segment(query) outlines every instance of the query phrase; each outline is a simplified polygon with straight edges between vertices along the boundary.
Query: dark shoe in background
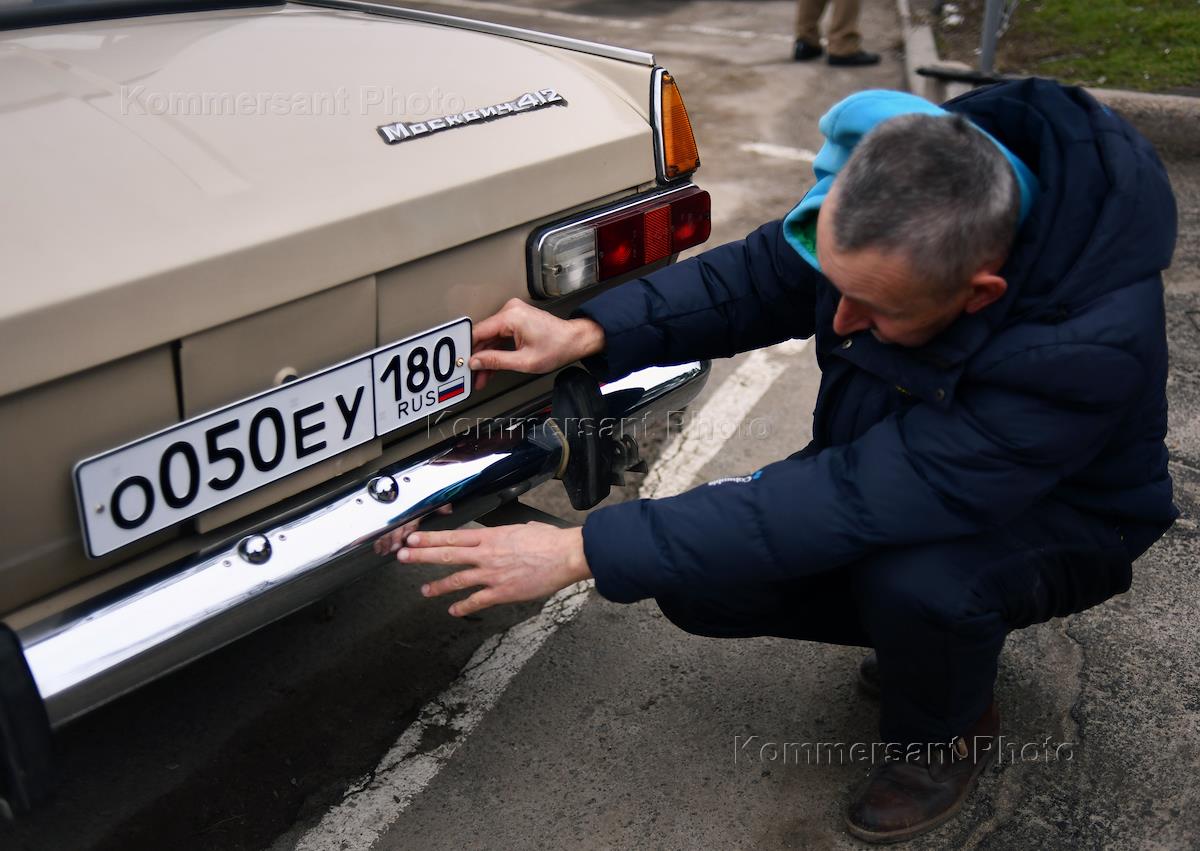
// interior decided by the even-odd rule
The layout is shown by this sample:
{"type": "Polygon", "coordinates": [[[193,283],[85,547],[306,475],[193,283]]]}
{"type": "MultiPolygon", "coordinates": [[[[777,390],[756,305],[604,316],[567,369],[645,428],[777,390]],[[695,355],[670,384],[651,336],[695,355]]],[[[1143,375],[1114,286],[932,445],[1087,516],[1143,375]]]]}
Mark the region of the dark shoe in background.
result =
{"type": "Polygon", "coordinates": [[[867,696],[878,699],[881,691],[881,683],[878,660],[876,654],[872,651],[861,661],[858,671],[858,684],[861,691],[867,696]]]}
{"type": "Polygon", "coordinates": [[[939,826],[957,813],[975,785],[979,775],[994,755],[999,728],[999,716],[993,702],[972,728],[949,744],[930,744],[914,757],[905,754],[875,765],[854,796],[846,816],[848,831],[856,837],[871,843],[890,843],[909,839],[939,826]]]}
{"type": "Polygon", "coordinates": [[[880,54],[860,50],[853,54],[839,55],[830,54],[828,57],[828,64],[832,66],[868,66],[880,63],[880,54]]]}
{"type": "Polygon", "coordinates": [[[794,50],[794,61],[808,61],[818,58],[824,54],[823,48],[819,45],[814,45],[798,39],[795,43],[794,50]]]}

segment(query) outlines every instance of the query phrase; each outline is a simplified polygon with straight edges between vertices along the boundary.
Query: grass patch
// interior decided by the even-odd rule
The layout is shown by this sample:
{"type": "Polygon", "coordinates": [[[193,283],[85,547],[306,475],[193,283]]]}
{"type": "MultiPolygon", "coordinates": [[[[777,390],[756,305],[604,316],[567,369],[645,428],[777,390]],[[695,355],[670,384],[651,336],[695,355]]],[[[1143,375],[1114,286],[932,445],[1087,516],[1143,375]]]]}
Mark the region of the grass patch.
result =
{"type": "MultiPolygon", "coordinates": [[[[1018,5],[1008,31],[999,40],[996,69],[1009,74],[1053,77],[1068,83],[1146,91],[1200,93],[1200,0],[1025,0],[1018,5]]],[[[962,21],[955,26],[950,25],[954,18],[945,7],[935,27],[942,56],[977,66],[984,0],[959,0],[953,3],[962,21]]]]}

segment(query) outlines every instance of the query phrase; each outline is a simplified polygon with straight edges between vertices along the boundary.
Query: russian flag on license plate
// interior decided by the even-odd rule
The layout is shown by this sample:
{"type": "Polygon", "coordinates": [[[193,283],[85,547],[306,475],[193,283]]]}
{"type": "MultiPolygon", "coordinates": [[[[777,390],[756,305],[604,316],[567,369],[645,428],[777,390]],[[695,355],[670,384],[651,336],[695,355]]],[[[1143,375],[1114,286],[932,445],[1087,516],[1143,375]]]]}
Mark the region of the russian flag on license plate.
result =
{"type": "Polygon", "coordinates": [[[438,404],[463,394],[465,389],[465,378],[459,378],[458,380],[438,386],[438,404]]]}

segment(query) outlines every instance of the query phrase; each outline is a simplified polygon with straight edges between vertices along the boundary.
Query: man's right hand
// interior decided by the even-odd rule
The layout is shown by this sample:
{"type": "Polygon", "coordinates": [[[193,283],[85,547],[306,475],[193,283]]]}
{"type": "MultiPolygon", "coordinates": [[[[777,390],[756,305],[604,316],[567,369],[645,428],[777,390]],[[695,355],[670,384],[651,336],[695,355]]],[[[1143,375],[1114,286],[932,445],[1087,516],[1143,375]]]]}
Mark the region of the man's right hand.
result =
{"type": "Polygon", "coordinates": [[[604,331],[598,323],[586,318],[564,320],[515,298],[508,301],[500,311],[473,326],[473,351],[470,367],[474,373],[475,389],[483,389],[493,371],[506,370],[527,373],[545,374],[582,358],[599,353],[604,349],[604,331]],[[503,347],[511,339],[513,348],[503,347]]]}

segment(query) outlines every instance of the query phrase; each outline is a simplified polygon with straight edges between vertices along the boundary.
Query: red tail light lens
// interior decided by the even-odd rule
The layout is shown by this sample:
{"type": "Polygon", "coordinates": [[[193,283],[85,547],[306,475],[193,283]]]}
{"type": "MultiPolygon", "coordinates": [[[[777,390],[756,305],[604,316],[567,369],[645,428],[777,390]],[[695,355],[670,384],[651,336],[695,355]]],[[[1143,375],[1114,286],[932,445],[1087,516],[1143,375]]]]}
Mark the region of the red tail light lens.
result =
{"type": "Polygon", "coordinates": [[[625,275],[706,241],[711,234],[711,199],[707,192],[694,186],[685,186],[575,221],[556,225],[534,234],[530,242],[531,287],[537,297],[556,297],[625,275]]]}
{"type": "Polygon", "coordinates": [[[599,280],[605,280],[635,269],[643,265],[643,245],[644,231],[640,214],[611,221],[596,228],[596,248],[598,256],[598,266],[599,280]]]}
{"type": "Polygon", "coordinates": [[[671,236],[672,254],[707,241],[711,234],[711,201],[707,192],[701,191],[693,195],[682,198],[671,206],[671,236]]]}

